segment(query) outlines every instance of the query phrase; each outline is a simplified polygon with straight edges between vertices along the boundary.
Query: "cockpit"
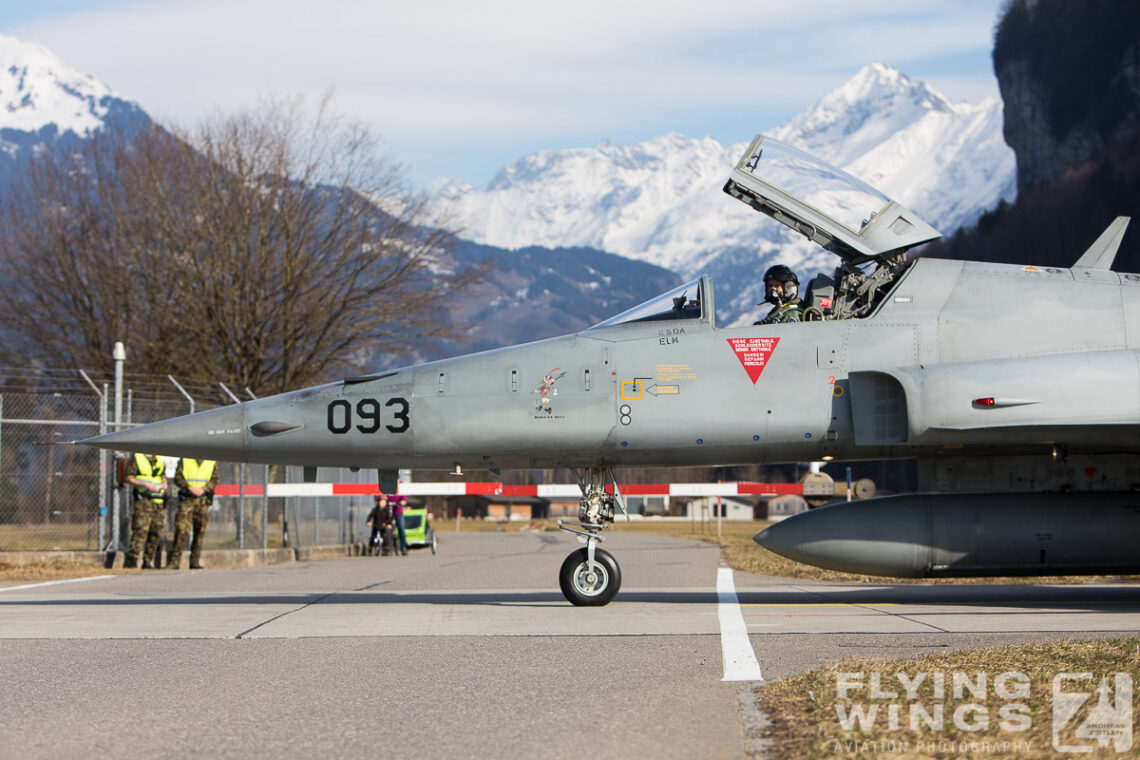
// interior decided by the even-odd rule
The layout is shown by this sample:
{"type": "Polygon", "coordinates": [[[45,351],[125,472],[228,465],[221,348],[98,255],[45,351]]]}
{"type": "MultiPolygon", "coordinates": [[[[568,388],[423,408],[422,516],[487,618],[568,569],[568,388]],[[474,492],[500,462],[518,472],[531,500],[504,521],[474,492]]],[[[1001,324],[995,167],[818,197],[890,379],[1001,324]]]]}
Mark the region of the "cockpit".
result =
{"type": "Polygon", "coordinates": [[[841,258],[833,276],[819,275],[809,282],[804,292],[804,316],[806,321],[861,318],[871,314],[908,266],[905,253],[913,247],[939,238],[942,234],[911,211],[873,187],[838,168],[780,141],[758,135],[739,160],[723,191],[794,230],[841,258]]]}
{"type": "MultiPolygon", "coordinates": [[[[821,274],[807,281],[801,287],[804,322],[863,318],[873,313],[910,265],[905,256],[908,249],[939,238],[942,234],[906,208],[863,181],[792,146],[758,134],[740,159],[724,187],[724,192],[793,229],[839,257],[840,263],[832,276],[821,274]]],[[[593,327],[667,320],[701,320],[713,325],[713,289],[708,277],[700,277],[600,323],[593,327]]]]}

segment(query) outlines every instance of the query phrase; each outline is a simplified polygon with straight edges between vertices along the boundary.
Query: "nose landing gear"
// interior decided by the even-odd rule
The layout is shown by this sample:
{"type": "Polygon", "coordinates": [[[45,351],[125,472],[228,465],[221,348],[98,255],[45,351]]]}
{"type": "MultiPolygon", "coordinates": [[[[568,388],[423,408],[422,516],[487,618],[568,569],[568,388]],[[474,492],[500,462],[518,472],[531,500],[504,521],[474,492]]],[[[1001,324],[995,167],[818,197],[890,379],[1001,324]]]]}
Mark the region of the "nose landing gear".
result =
{"type": "Polygon", "coordinates": [[[615,519],[615,509],[627,512],[612,470],[600,468],[588,468],[583,479],[576,470],[572,471],[583,493],[577,522],[558,520],[558,528],[576,534],[585,547],[570,554],[563,563],[559,575],[560,587],[566,599],[576,606],[601,606],[607,604],[616,596],[621,584],[620,568],[611,554],[596,546],[605,539],[599,533],[615,519]],[[612,482],[612,493],[607,491],[607,486],[612,482]]]}

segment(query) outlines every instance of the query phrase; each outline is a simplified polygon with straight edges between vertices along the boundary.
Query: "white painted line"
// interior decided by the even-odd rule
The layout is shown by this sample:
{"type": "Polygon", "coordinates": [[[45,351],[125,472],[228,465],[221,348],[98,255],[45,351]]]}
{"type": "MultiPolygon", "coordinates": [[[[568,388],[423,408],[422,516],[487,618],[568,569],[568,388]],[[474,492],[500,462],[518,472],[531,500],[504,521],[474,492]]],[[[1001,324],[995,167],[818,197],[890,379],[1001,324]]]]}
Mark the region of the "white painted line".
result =
{"type": "Polygon", "coordinates": [[[102,579],[113,578],[113,575],[97,576],[44,582],[7,587],[0,587],[0,592],[34,588],[53,585],[98,580],[102,579]]]}
{"type": "Polygon", "coordinates": [[[732,568],[720,567],[717,576],[718,616],[720,625],[724,673],[723,681],[756,681],[763,680],[758,662],[749,639],[746,626],[735,589],[732,568]]]}

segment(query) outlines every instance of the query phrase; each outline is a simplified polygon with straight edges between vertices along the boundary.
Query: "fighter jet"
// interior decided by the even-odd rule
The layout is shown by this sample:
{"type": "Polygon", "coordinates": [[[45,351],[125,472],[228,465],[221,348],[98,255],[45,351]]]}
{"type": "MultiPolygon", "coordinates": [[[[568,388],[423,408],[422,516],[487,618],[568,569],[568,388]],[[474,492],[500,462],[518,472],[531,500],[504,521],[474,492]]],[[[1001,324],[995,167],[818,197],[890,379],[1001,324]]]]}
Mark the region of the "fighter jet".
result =
{"type": "Polygon", "coordinates": [[[794,559],[836,569],[884,575],[948,576],[1140,571],[1133,544],[1140,522],[1140,352],[1140,276],[1110,271],[1128,219],[1115,220],[1070,269],[911,258],[906,252],[941,235],[917,215],[856,178],[776,140],[757,136],[731,173],[724,191],[837,255],[838,267],[807,282],[799,321],[734,327],[716,326],[712,282],[703,276],[592,327],[571,335],[364,376],[98,436],[82,442],[105,448],[242,462],[380,468],[381,489],[392,490],[397,468],[573,468],[583,491],[578,520],[560,523],[586,544],[563,562],[559,581],[565,597],[575,605],[606,605],[621,587],[620,567],[598,544],[623,505],[614,468],[917,458],[923,495],[903,495],[814,509],[774,525],[755,537],[758,543],[794,559]]]}

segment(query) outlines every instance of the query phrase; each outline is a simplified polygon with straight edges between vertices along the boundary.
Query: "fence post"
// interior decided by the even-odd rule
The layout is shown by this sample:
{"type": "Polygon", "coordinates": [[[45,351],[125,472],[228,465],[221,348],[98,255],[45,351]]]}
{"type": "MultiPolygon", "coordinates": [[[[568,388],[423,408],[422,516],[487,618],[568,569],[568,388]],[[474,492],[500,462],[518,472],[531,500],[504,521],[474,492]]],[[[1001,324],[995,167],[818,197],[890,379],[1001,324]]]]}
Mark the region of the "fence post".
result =
{"type": "Polygon", "coordinates": [[[239,490],[238,501],[237,526],[237,540],[239,549],[244,549],[244,503],[245,493],[246,467],[244,462],[238,465],[239,490]]]}
{"type": "MultiPolygon", "coordinates": [[[[0,451],[2,451],[2,429],[3,407],[3,396],[0,394],[0,451]]],[[[2,504],[3,483],[2,472],[2,466],[0,466],[0,504],[2,504]]],[[[2,458],[0,458],[0,465],[2,465],[2,458]]]]}
{"type": "MultiPolygon", "coordinates": [[[[123,366],[126,356],[125,348],[123,342],[116,342],[113,349],[114,371],[114,425],[116,431],[121,430],[123,403],[123,366]]],[[[112,493],[111,539],[106,549],[114,551],[119,550],[121,541],[120,534],[121,508],[121,489],[116,485],[112,493]]]]}
{"type": "Polygon", "coordinates": [[[172,375],[168,375],[168,378],[171,382],[189,402],[189,413],[191,414],[195,413],[195,401],[191,395],[178,383],[172,375]]]}
{"type": "MultiPolygon", "coordinates": [[[[262,483],[263,487],[261,503],[262,507],[261,512],[261,521],[262,549],[268,549],[268,495],[269,473],[269,464],[264,464],[262,483]]],[[[247,387],[243,388],[252,400],[257,400],[257,396],[247,387]]]]}
{"type": "MultiPolygon", "coordinates": [[[[285,504],[285,510],[292,508],[293,519],[292,524],[291,534],[294,545],[298,547],[303,546],[302,532],[298,502],[299,497],[291,496],[287,496],[285,504]]],[[[292,484],[294,477],[293,473],[294,468],[286,466],[286,483],[292,484]]]]}
{"type": "MultiPolygon", "coordinates": [[[[114,461],[110,451],[100,448],[100,516],[99,547],[105,547],[105,543],[107,522],[110,512],[108,505],[110,482],[110,463],[114,461]]],[[[108,405],[110,401],[110,396],[108,384],[103,382],[103,389],[100,407],[100,434],[107,432],[109,414],[108,405]]]]}
{"type": "MultiPolygon", "coordinates": [[[[104,547],[105,532],[104,522],[107,512],[106,501],[107,471],[106,456],[108,452],[104,449],[100,449],[98,453],[99,469],[99,477],[97,515],[97,546],[104,547]]],[[[84,370],[80,369],[79,373],[96,394],[99,400],[99,435],[106,433],[106,383],[104,383],[104,390],[101,392],[84,370]]]]}
{"type": "MultiPolygon", "coordinates": [[[[236,526],[238,546],[239,549],[244,549],[244,510],[245,488],[245,463],[238,463],[239,491],[237,505],[237,526],[236,526]]],[[[219,385],[226,394],[232,399],[235,404],[241,404],[240,399],[234,394],[230,390],[224,383],[219,382],[219,385]]]]}

